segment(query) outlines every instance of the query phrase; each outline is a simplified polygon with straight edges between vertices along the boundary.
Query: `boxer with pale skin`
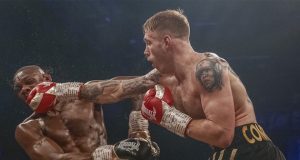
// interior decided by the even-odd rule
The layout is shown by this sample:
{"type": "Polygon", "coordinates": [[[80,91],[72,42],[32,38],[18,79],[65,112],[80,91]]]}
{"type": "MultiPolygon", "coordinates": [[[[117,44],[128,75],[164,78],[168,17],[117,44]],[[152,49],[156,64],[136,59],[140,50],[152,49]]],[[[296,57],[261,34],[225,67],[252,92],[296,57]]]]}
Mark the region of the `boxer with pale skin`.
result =
{"type": "Polygon", "coordinates": [[[60,160],[64,159],[85,160],[95,160],[138,159],[157,159],[159,155],[159,149],[157,145],[151,141],[148,129],[148,121],[143,118],[139,110],[141,106],[141,99],[139,95],[144,93],[147,89],[153,87],[157,82],[158,73],[154,70],[143,76],[139,77],[116,77],[112,79],[92,81],[85,83],[74,82],[68,83],[58,83],[52,82],[52,77],[38,66],[33,65],[20,68],[15,74],[14,79],[14,89],[18,96],[34,111],[33,115],[17,126],[15,136],[17,141],[32,160],[60,160]],[[126,98],[133,98],[133,110],[129,117],[129,138],[121,141],[113,145],[108,145],[106,131],[104,123],[102,108],[94,104],[105,104],[117,102],[126,98]]]}
{"type": "Polygon", "coordinates": [[[156,123],[181,136],[190,137],[194,139],[208,144],[213,147],[214,151],[210,158],[211,160],[220,159],[224,160],[231,159],[250,159],[279,160],[285,159],[283,154],[272,142],[263,130],[257,123],[253,105],[242,82],[226,60],[213,53],[200,53],[194,50],[189,40],[190,34],[190,28],[188,20],[181,10],[166,10],[157,13],[147,19],[143,26],[144,32],[144,40],[146,44],[144,54],[146,58],[162,75],[157,86],[146,93],[142,109],[143,116],[151,121],[156,123]]]}

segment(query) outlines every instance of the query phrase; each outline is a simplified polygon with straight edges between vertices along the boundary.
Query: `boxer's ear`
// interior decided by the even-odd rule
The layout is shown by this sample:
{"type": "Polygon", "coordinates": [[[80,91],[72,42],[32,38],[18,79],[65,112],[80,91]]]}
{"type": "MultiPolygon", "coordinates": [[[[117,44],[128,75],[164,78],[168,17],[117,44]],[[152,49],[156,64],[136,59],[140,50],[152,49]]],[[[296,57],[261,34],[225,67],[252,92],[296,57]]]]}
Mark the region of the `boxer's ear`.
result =
{"type": "Polygon", "coordinates": [[[163,40],[165,44],[165,45],[169,45],[171,40],[171,36],[167,34],[165,36],[164,34],[163,40]]]}
{"type": "Polygon", "coordinates": [[[170,35],[166,34],[163,38],[163,41],[164,47],[168,48],[166,47],[170,47],[171,43],[171,39],[172,40],[170,35]]]}
{"type": "Polygon", "coordinates": [[[43,75],[43,79],[46,81],[52,81],[52,78],[50,74],[44,73],[43,75]]]}

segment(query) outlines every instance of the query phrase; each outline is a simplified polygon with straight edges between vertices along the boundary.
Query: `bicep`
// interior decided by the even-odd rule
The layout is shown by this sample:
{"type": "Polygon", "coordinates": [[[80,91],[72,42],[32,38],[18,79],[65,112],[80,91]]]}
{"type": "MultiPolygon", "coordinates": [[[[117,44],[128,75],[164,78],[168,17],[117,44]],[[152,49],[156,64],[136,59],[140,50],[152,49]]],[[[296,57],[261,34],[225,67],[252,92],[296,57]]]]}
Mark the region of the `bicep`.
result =
{"type": "Polygon", "coordinates": [[[36,120],[30,120],[30,121],[18,125],[15,132],[15,137],[20,146],[24,149],[31,159],[35,159],[44,160],[42,159],[48,160],[53,159],[52,155],[53,156],[57,155],[55,154],[63,153],[63,151],[54,141],[47,137],[43,135],[42,130],[39,124],[36,120]]]}
{"type": "Polygon", "coordinates": [[[206,60],[201,62],[197,65],[196,74],[197,79],[201,86],[203,91],[201,94],[201,101],[206,118],[211,121],[224,128],[229,129],[234,129],[234,121],[235,117],[234,112],[234,104],[231,89],[229,77],[228,73],[228,69],[216,61],[210,60],[206,60]]]}
{"type": "Polygon", "coordinates": [[[206,118],[207,119],[211,121],[225,129],[233,129],[234,127],[235,121],[234,106],[231,95],[229,94],[218,93],[212,94],[211,93],[208,95],[205,94],[201,96],[203,109],[205,114],[206,118]]]}

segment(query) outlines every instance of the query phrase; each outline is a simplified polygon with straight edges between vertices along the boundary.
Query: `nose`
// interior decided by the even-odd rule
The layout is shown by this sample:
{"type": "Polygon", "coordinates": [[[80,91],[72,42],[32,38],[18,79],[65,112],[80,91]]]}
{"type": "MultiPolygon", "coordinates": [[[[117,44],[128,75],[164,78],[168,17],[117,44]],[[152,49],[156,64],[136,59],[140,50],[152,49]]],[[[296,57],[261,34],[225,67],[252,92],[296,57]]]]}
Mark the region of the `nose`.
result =
{"type": "Polygon", "coordinates": [[[144,51],[145,58],[146,56],[147,58],[150,54],[148,50],[147,51],[147,47],[144,51]]]}
{"type": "Polygon", "coordinates": [[[148,52],[144,52],[144,56],[147,58],[149,55],[149,53],[148,52]]]}
{"type": "Polygon", "coordinates": [[[27,97],[32,88],[31,86],[23,86],[21,90],[21,94],[26,97],[27,97]]]}

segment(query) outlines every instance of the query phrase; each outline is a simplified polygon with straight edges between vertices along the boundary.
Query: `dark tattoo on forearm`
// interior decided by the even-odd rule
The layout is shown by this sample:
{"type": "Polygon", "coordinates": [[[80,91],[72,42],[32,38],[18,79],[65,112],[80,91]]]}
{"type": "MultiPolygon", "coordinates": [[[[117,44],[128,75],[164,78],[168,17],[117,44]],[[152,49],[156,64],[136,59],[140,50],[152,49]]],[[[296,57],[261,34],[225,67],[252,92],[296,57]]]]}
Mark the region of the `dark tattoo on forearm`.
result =
{"type": "Polygon", "coordinates": [[[206,90],[210,92],[218,89],[222,89],[223,84],[222,79],[222,67],[217,60],[209,59],[205,59],[198,63],[196,67],[196,77],[200,83],[206,90]]]}
{"type": "Polygon", "coordinates": [[[124,81],[122,86],[123,88],[124,95],[125,94],[136,95],[141,94],[146,92],[149,88],[154,87],[154,85],[157,83],[151,80],[149,80],[143,77],[139,77],[141,78],[138,80],[134,80],[124,81]]]}
{"type": "Polygon", "coordinates": [[[80,92],[79,98],[82,99],[90,100],[92,101],[96,99],[98,95],[104,94],[103,93],[104,88],[100,87],[97,87],[96,83],[95,85],[89,85],[82,87],[81,91],[80,92]]]}
{"type": "Polygon", "coordinates": [[[86,85],[85,84],[83,88],[81,91],[80,98],[93,101],[97,100],[99,97],[99,96],[103,97],[107,99],[108,98],[112,99],[119,98],[119,94],[121,93],[120,89],[121,84],[120,80],[108,80],[106,81],[101,81],[86,85]]]}
{"type": "Polygon", "coordinates": [[[144,95],[145,94],[139,94],[141,95],[134,96],[132,99],[132,105],[131,109],[135,111],[139,111],[140,110],[142,106],[142,102],[144,95]]]}
{"type": "Polygon", "coordinates": [[[154,87],[154,85],[158,84],[160,76],[160,74],[158,70],[157,69],[153,69],[148,73],[146,75],[125,81],[122,81],[122,84],[123,94],[127,95],[127,97],[137,96],[141,94],[143,94],[149,89],[153,87],[154,87]]]}
{"type": "Polygon", "coordinates": [[[154,69],[152,70],[144,76],[145,78],[146,79],[154,82],[157,83],[159,82],[160,74],[158,70],[156,69],[154,69]]]}
{"type": "Polygon", "coordinates": [[[156,83],[154,81],[144,77],[137,77],[139,78],[135,78],[126,80],[115,80],[101,81],[88,84],[85,85],[81,88],[79,98],[82,99],[93,101],[95,101],[101,97],[105,99],[110,99],[111,102],[122,100],[122,99],[127,98],[133,97],[146,92],[149,88],[153,87],[156,83]]]}

